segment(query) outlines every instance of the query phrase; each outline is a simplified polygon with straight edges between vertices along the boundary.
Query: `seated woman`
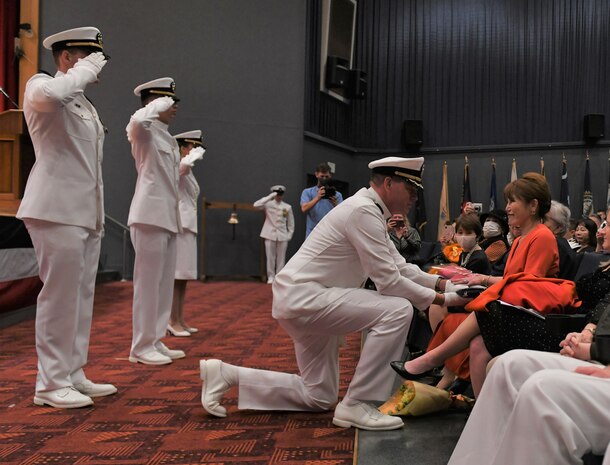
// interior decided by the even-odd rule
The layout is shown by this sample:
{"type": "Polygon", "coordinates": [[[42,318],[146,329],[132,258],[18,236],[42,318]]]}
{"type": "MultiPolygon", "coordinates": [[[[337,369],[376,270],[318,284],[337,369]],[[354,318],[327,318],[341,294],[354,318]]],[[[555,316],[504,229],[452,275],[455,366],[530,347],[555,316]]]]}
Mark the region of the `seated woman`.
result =
{"type": "MultiPolygon", "coordinates": [[[[599,268],[592,273],[583,275],[576,284],[576,290],[582,302],[579,312],[588,314],[589,322],[580,334],[568,335],[578,337],[577,342],[589,342],[597,324],[606,308],[610,307],[610,262],[606,261],[600,264],[599,268]]],[[[558,345],[553,344],[554,337],[546,331],[545,321],[531,318],[523,321],[528,323],[527,329],[521,328],[523,332],[530,332],[539,339],[535,341],[525,341],[521,346],[512,347],[556,352],[560,345],[565,347],[565,342],[558,345]],[[540,344],[541,340],[545,344],[540,344]]],[[[482,328],[484,344],[471,344],[471,366],[476,362],[472,361],[477,359],[477,363],[486,363],[491,357],[490,353],[496,355],[506,352],[509,348],[493,347],[494,339],[489,346],[482,328]]],[[[610,228],[607,224],[603,224],[598,233],[601,237],[603,250],[610,253],[610,228]]],[[[510,325],[511,318],[508,314],[506,319],[510,325]]],[[[474,312],[478,315],[486,312],[474,312]]],[[[606,331],[610,334],[610,326],[606,331]]],[[[480,391],[479,385],[476,392],[480,391]]],[[[610,319],[610,313],[606,316],[610,319]]]]}
{"type": "Polygon", "coordinates": [[[508,224],[506,212],[500,209],[496,209],[481,215],[480,220],[482,228],[483,239],[478,243],[485,252],[490,263],[494,269],[502,262],[502,266],[495,275],[503,275],[503,267],[505,264],[502,260],[509,249],[509,245],[506,237],[508,232],[508,224]]]}
{"type": "MultiPolygon", "coordinates": [[[[566,238],[570,229],[570,211],[568,207],[552,199],[550,210],[545,217],[544,223],[556,237],[559,255],[559,272],[558,277],[564,279],[573,280],[578,267],[579,261],[573,248],[566,238]]],[[[574,229],[576,226],[576,222],[574,222],[574,229]]]]}
{"type": "Polygon", "coordinates": [[[597,244],[596,235],[598,228],[596,224],[589,218],[578,219],[576,224],[576,228],[574,236],[579,245],[575,253],[593,252],[596,250],[597,244]]]}
{"type": "Polygon", "coordinates": [[[403,256],[408,263],[411,263],[419,257],[419,253],[421,249],[421,238],[416,228],[411,227],[408,220],[404,214],[394,214],[387,220],[387,228],[390,238],[401,256],[403,256]]]}
{"type": "MultiPolygon", "coordinates": [[[[456,229],[455,240],[463,248],[457,264],[475,273],[486,274],[491,273],[491,267],[486,253],[477,242],[477,238],[481,235],[482,229],[478,214],[463,214],[456,220],[456,229]]],[[[432,304],[429,308],[429,320],[431,328],[435,332],[426,350],[432,350],[443,342],[459,325],[467,316],[463,308],[457,307],[448,308],[444,306],[432,304]]],[[[456,379],[456,374],[460,379],[469,380],[468,355],[468,349],[465,350],[446,360],[442,378],[436,386],[445,389],[456,379]]]]}
{"type": "MultiPolygon", "coordinates": [[[[530,318],[523,321],[513,315],[505,315],[502,307],[498,305],[487,311],[472,312],[445,342],[420,357],[405,363],[392,361],[392,367],[404,378],[416,379],[425,375],[427,371],[444,363],[446,359],[474,345],[482,346],[483,337],[488,354],[481,351],[475,352],[480,356],[473,358],[471,350],[470,369],[471,379],[475,396],[479,392],[485,377],[485,367],[491,358],[513,348],[534,346],[532,348],[544,350],[551,344],[553,350],[560,342],[548,337],[541,337],[537,334],[542,331],[530,318]],[[504,326],[508,318],[509,327],[504,326]]],[[[551,204],[550,190],[545,178],[537,173],[526,173],[519,179],[508,184],[504,189],[509,225],[519,226],[520,236],[515,238],[507,259],[505,270],[505,276],[523,272],[539,277],[556,277],[558,272],[558,252],[555,238],[551,231],[541,223],[551,204]]],[[[503,278],[483,275],[475,275],[464,282],[469,285],[480,285],[489,286],[503,278]]]]}

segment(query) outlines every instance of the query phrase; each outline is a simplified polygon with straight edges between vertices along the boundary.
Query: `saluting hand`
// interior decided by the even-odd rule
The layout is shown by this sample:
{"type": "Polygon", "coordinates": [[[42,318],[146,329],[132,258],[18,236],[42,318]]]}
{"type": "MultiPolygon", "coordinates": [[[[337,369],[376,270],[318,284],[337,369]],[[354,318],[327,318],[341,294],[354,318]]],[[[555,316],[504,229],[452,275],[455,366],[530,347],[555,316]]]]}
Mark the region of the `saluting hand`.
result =
{"type": "Polygon", "coordinates": [[[106,58],[102,52],[94,52],[85,57],[78,60],[74,67],[78,69],[85,69],[91,72],[92,74],[91,80],[88,82],[93,82],[97,80],[98,76],[103,68],[107,62],[106,58]]]}
{"type": "Polygon", "coordinates": [[[146,105],[146,108],[150,109],[153,112],[157,114],[162,113],[166,111],[172,107],[176,103],[172,98],[168,96],[163,97],[157,98],[153,100],[146,105]]]}

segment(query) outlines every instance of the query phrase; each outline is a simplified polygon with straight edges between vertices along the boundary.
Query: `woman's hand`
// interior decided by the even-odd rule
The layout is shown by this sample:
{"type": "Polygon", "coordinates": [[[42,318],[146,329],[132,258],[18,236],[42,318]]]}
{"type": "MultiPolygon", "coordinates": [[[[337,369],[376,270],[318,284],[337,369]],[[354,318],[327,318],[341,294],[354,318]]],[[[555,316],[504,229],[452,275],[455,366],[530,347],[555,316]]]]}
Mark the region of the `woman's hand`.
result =
{"type": "Polygon", "coordinates": [[[480,274],[471,274],[464,276],[456,276],[450,280],[455,284],[465,284],[468,286],[479,285],[483,285],[489,278],[489,276],[480,274]]]}
{"type": "Polygon", "coordinates": [[[581,360],[590,360],[590,352],[591,342],[582,342],[582,333],[570,333],[560,344],[561,347],[560,354],[568,357],[575,358],[581,360]]]}
{"type": "Polygon", "coordinates": [[[605,367],[601,367],[592,365],[588,366],[577,367],[574,372],[581,374],[596,377],[610,379],[610,365],[605,367]]]}

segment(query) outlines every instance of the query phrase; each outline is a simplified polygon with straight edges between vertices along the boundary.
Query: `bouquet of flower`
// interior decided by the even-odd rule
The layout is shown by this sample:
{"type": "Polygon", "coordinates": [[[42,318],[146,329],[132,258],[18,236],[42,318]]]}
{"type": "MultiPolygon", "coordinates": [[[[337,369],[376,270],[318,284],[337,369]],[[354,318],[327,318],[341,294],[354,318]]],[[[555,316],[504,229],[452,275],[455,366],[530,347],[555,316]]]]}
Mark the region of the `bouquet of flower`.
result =
{"type": "Polygon", "coordinates": [[[474,404],[474,399],[469,398],[460,394],[455,395],[448,391],[425,384],[413,381],[406,380],[390,398],[377,409],[383,414],[401,416],[419,416],[444,410],[453,409],[470,410],[474,404]]]}

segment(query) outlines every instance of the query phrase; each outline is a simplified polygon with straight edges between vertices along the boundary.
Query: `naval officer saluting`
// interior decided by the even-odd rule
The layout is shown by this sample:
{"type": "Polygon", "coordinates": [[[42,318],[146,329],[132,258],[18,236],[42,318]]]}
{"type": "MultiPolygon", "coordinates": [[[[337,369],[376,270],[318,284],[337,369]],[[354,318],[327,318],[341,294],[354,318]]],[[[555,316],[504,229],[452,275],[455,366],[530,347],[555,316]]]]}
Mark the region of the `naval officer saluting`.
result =
{"type": "Polygon", "coordinates": [[[141,98],[142,107],[132,115],[126,129],[138,175],[134,195],[131,203],[128,220],[132,242],[136,253],[134,268],[133,327],[132,344],[129,357],[129,362],[153,365],[163,365],[185,356],[184,351],[169,349],[161,340],[167,330],[172,304],[173,284],[176,265],[176,234],[182,232],[178,191],[180,154],[177,142],[168,131],[168,125],[176,116],[178,99],[175,92],[175,84],[173,78],[167,77],[147,82],[136,87],[133,93],[141,98]]]}
{"type": "Polygon", "coordinates": [[[294,218],[291,205],[283,201],[284,194],[287,189],[282,185],[275,185],[270,188],[272,193],[254,202],[254,207],[265,211],[265,221],[259,237],[264,238],[266,255],[267,283],[272,284],[276,274],[284,267],[288,241],[290,241],[294,232],[294,218]]]}
{"type": "Polygon", "coordinates": [[[100,30],[93,27],[79,27],[48,36],[43,42],[44,48],[52,50],[57,70],[55,77],[39,72],[27,82],[24,97],[24,114],[35,151],[36,161],[31,171],[17,216],[24,221],[33,242],[43,286],[37,301],[36,328],[36,347],[38,358],[38,370],[34,403],[59,408],[75,408],[93,404],[92,398],[114,394],[117,390],[112,384],[96,384],[86,378],[83,368],[87,361],[96,277],[104,221],[102,167],[104,128],[94,106],[84,95],[85,88],[96,81],[106,62],[100,30]]]}

